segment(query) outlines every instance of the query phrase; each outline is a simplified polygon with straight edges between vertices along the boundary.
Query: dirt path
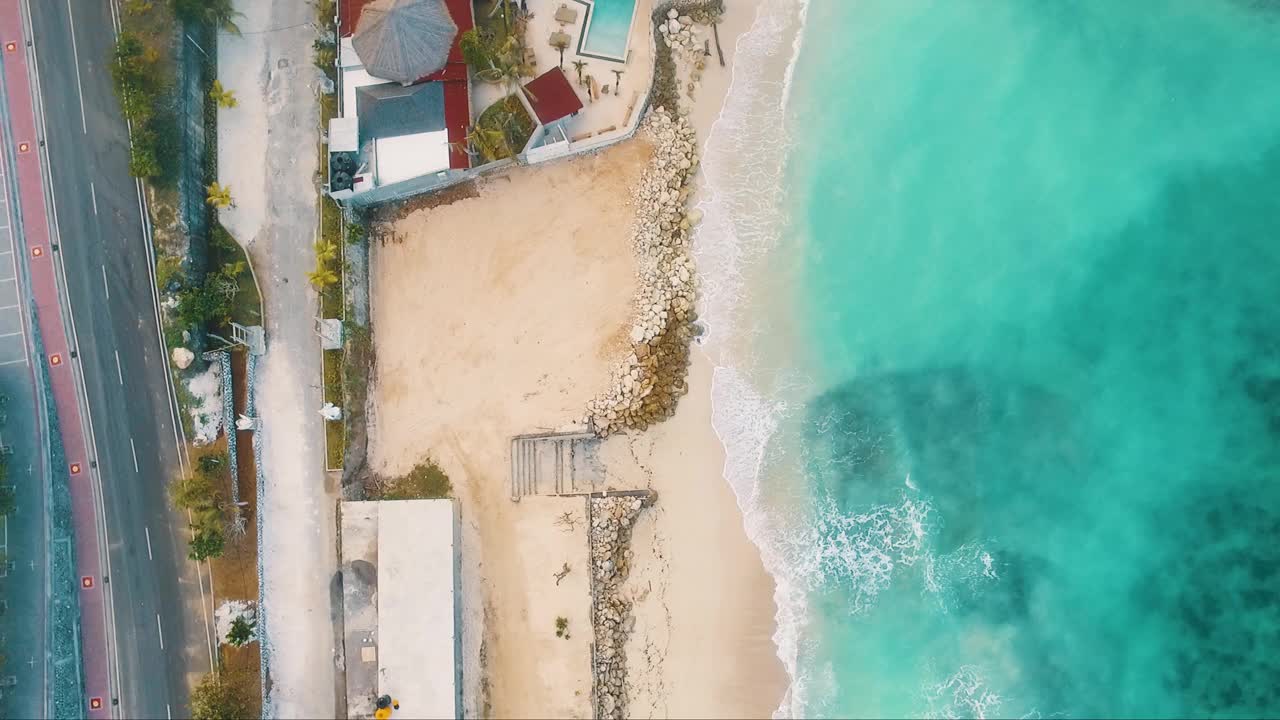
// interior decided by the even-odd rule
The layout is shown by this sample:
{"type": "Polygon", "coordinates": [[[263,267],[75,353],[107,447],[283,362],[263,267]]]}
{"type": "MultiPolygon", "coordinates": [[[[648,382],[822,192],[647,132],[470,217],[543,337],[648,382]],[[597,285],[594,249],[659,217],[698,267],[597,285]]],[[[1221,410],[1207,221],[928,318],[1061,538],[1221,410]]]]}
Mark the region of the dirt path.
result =
{"type": "Polygon", "coordinates": [[[224,86],[236,92],[240,106],[219,112],[219,181],[230,187],[237,206],[223,213],[223,224],[247,247],[262,288],[268,351],[257,378],[256,395],[262,420],[263,462],[266,484],[261,510],[265,525],[263,536],[263,593],[270,689],[268,715],[278,717],[333,717],[341,710],[336,701],[337,664],[332,595],[337,573],[334,512],[337,496],[324,471],[323,428],[316,412],[321,405],[319,348],[311,327],[318,300],[305,275],[311,269],[317,215],[315,185],[319,71],[312,65],[312,43],[315,37],[313,5],[293,0],[237,0],[242,36],[220,36],[218,74],[224,86]]]}

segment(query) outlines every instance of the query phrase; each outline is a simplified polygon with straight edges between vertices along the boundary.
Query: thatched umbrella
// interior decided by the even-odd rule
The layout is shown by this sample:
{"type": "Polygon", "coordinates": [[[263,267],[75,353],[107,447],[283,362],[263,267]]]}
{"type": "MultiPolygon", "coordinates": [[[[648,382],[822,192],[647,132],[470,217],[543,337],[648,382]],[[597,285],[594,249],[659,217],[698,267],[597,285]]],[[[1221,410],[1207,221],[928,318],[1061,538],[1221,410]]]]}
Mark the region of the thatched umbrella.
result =
{"type": "Polygon", "coordinates": [[[352,42],[368,74],[407,85],[442,68],[445,64],[458,29],[442,0],[375,0],[362,10],[352,42]]]}

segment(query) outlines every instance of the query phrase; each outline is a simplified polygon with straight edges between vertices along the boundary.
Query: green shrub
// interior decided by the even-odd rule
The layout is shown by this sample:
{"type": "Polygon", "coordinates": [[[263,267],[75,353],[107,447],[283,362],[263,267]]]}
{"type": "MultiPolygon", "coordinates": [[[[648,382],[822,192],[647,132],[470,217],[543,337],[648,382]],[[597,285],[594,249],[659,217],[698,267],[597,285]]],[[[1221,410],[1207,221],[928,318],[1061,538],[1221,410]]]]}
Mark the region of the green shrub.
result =
{"type": "Polygon", "coordinates": [[[251,716],[253,709],[253,682],[244,672],[224,672],[205,675],[191,693],[190,709],[193,720],[221,720],[231,718],[245,718],[251,716]]]}
{"type": "Polygon", "coordinates": [[[226,638],[228,643],[237,647],[242,647],[250,641],[253,637],[256,626],[256,622],[252,623],[248,622],[241,615],[232,620],[231,626],[226,638]]]}
{"type": "Polygon", "coordinates": [[[217,529],[197,530],[189,542],[189,558],[198,562],[221,556],[225,545],[225,539],[221,530],[217,529]]]}
{"type": "Polygon", "coordinates": [[[177,316],[187,326],[205,327],[210,324],[219,324],[227,322],[232,308],[231,300],[212,280],[216,273],[209,276],[204,284],[186,288],[178,295],[177,316]]]}
{"type": "Polygon", "coordinates": [[[459,45],[465,62],[475,70],[489,69],[493,63],[494,53],[490,42],[485,39],[476,27],[462,34],[459,45]]]}
{"type": "Polygon", "coordinates": [[[156,272],[156,282],[161,291],[164,291],[176,283],[180,285],[183,279],[183,275],[180,258],[172,255],[162,255],[157,259],[156,272]]]}
{"type": "Polygon", "coordinates": [[[388,500],[446,498],[452,495],[451,483],[446,473],[432,460],[428,458],[404,476],[392,480],[386,483],[381,497],[388,500]]]}

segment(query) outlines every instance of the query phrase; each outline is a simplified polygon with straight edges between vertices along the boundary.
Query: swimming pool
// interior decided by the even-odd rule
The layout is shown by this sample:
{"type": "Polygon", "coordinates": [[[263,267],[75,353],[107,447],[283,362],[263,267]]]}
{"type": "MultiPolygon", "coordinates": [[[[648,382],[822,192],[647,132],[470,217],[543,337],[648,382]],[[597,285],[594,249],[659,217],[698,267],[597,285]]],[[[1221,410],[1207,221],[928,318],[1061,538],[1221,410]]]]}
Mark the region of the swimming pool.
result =
{"type": "Polygon", "coordinates": [[[625,62],[627,53],[630,30],[635,12],[636,0],[594,0],[590,4],[579,52],[583,54],[603,59],[625,62]]]}

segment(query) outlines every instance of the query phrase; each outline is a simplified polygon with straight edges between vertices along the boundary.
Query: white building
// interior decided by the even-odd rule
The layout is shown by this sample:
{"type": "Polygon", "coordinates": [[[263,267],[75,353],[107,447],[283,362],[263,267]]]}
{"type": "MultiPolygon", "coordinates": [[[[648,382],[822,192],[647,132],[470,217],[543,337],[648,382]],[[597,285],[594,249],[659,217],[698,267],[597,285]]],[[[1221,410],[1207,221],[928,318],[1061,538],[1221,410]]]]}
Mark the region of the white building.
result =
{"type": "Polygon", "coordinates": [[[389,695],[401,704],[393,717],[430,718],[461,717],[461,634],[459,596],[459,529],[456,505],[451,499],[341,503],[344,636],[348,718],[372,718],[377,696],[389,695]]]}

